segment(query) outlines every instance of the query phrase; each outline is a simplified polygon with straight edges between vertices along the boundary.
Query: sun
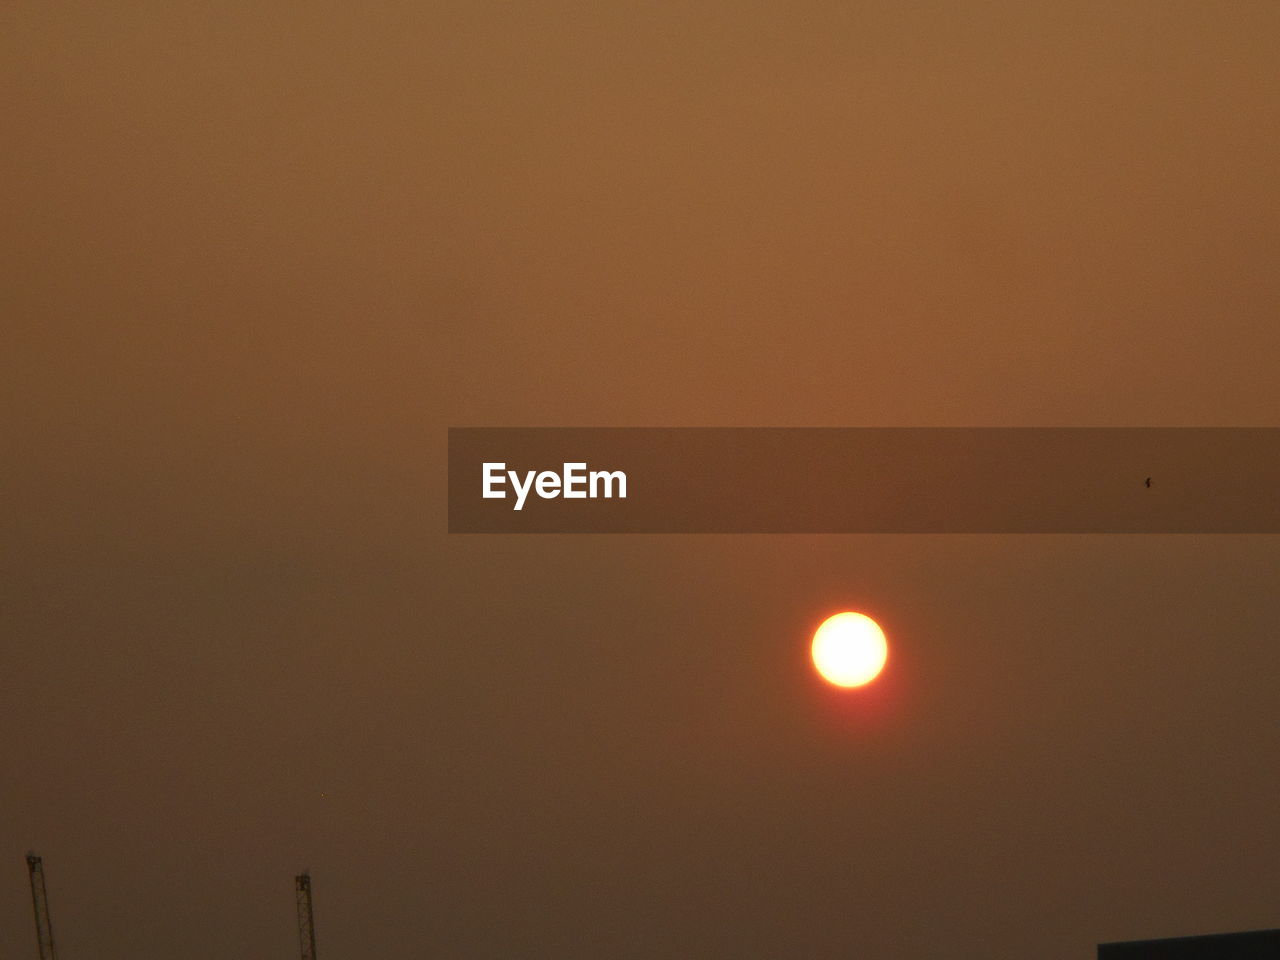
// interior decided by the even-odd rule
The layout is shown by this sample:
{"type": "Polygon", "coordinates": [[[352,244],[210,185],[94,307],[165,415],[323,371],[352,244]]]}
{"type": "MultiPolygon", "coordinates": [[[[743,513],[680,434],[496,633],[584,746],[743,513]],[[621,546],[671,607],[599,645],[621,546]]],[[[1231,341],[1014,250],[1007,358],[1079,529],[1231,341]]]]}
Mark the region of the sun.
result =
{"type": "Polygon", "coordinates": [[[861,613],[843,612],[826,619],[814,634],[811,651],[813,662],[823,678],[834,685],[847,688],[861,686],[876,678],[885,666],[888,651],[884,633],[875,621],[861,613]]]}

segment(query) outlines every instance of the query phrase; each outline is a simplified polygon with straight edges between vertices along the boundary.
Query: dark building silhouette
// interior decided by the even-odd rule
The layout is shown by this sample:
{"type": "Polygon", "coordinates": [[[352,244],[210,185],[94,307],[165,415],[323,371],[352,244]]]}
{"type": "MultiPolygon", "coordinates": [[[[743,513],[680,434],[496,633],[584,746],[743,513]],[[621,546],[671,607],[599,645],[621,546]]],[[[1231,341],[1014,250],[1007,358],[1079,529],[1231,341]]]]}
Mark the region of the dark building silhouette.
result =
{"type": "Polygon", "coordinates": [[[1100,944],[1097,949],[1097,960],[1280,960],[1280,929],[1265,930],[1153,940],[1120,942],[1100,944]]]}

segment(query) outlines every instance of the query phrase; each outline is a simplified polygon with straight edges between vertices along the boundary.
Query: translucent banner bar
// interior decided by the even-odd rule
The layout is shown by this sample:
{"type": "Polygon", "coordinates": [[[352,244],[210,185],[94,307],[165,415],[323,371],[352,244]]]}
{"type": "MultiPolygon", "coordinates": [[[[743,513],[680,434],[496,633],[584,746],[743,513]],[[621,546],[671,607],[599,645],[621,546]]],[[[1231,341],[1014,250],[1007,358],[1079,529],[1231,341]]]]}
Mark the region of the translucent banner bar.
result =
{"type": "Polygon", "coordinates": [[[1280,428],[450,428],[449,433],[449,531],[457,533],[1280,533],[1280,428]]]}

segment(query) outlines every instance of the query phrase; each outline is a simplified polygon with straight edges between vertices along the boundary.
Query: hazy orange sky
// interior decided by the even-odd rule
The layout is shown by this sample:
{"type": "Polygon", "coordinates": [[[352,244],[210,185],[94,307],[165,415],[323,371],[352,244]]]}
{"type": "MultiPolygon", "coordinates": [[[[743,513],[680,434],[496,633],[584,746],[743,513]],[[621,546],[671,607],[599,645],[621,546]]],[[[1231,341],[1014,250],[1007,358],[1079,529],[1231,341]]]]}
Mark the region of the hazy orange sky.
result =
{"type": "Polygon", "coordinates": [[[1271,2],[671,3],[70,3],[0,10],[4,108],[0,385],[0,954],[34,955],[23,852],[44,854],[60,953],[71,959],[278,958],[295,950],[291,876],[313,869],[320,952],[343,957],[830,957],[1085,960],[1097,941],[1279,926],[1280,590],[1277,537],[449,536],[444,531],[447,426],[1280,425],[1280,190],[1280,8],[1271,2]],[[810,630],[846,607],[874,614],[890,636],[891,665],[873,695],[853,700],[820,685],[806,660],[810,630]]]}

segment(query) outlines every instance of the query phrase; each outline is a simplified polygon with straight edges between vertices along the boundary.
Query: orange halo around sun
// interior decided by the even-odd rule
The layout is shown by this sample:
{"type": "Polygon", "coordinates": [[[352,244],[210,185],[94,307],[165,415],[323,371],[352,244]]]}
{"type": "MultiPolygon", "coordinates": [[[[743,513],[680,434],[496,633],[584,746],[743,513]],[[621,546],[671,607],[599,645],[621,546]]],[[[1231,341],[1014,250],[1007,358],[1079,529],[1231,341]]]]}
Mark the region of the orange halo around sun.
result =
{"type": "Polygon", "coordinates": [[[830,617],[821,624],[813,637],[811,653],[815,667],[823,678],[834,685],[848,688],[861,686],[876,678],[882,670],[887,659],[887,645],[883,631],[874,620],[860,613],[844,612],[830,617]]]}

